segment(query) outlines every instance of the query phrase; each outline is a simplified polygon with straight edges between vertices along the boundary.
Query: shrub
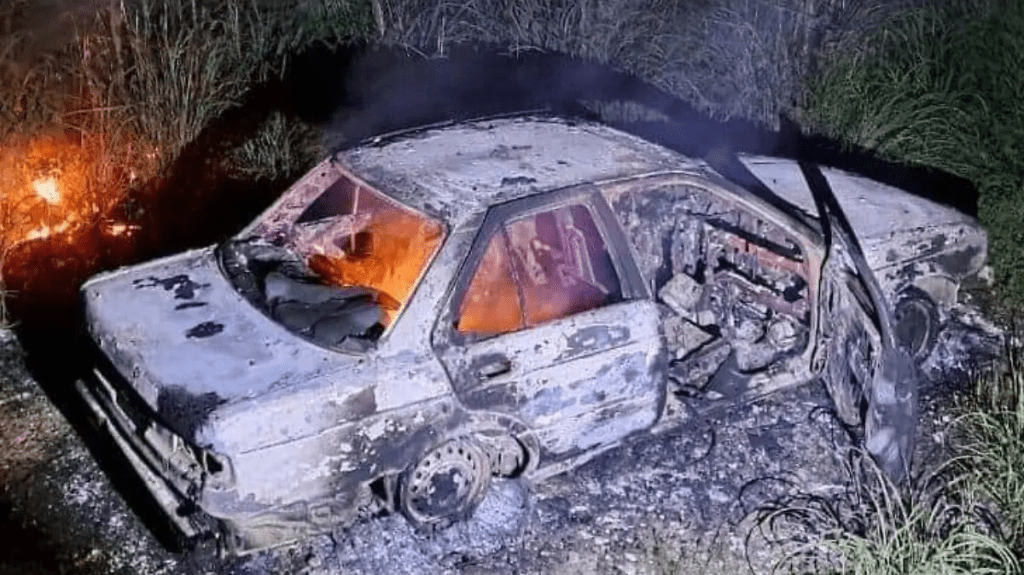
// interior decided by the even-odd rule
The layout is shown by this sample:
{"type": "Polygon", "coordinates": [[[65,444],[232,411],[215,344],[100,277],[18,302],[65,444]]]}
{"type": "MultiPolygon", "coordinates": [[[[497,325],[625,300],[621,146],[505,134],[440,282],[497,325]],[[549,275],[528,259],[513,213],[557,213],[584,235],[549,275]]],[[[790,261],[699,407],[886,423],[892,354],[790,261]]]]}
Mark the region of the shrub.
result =
{"type": "Polygon", "coordinates": [[[1018,2],[959,0],[909,10],[858,39],[859,46],[845,45],[832,50],[820,75],[811,84],[802,115],[813,129],[850,144],[874,150],[888,159],[941,169],[973,181],[979,190],[979,217],[990,233],[990,256],[1000,288],[1011,300],[1024,303],[1024,253],[1018,248],[1024,241],[1024,102],[1018,96],[1024,78],[1024,5],[1018,2]]]}
{"type": "Polygon", "coordinates": [[[958,419],[958,428],[963,455],[957,462],[960,469],[979,496],[994,503],[999,512],[1008,540],[1019,557],[1024,557],[1024,446],[1024,374],[1021,370],[1023,357],[1019,349],[1008,353],[1008,362],[1005,371],[989,377],[978,378],[969,399],[961,407],[966,413],[958,419]]]}

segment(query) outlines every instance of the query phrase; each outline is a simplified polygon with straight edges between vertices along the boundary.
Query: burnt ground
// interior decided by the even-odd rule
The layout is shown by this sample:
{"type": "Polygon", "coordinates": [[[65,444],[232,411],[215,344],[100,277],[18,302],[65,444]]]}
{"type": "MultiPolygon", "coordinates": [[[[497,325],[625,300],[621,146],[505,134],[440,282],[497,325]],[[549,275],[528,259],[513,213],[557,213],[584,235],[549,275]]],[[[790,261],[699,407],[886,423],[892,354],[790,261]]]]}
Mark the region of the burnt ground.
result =
{"type": "MultiPolygon", "coordinates": [[[[753,512],[758,505],[793,490],[821,494],[842,489],[844,461],[853,442],[836,422],[821,384],[815,382],[704,416],[684,408],[655,434],[643,435],[599,456],[577,470],[534,485],[508,480],[495,484],[473,519],[432,535],[415,532],[401,517],[384,515],[290,546],[233,560],[219,560],[205,547],[189,553],[168,552],[146,526],[147,509],[127,505],[134,496],[118,484],[117,469],[102,470],[86,444],[25,368],[19,344],[8,332],[0,332],[0,541],[0,573],[22,575],[54,573],[169,575],[199,573],[254,574],[270,572],[304,574],[445,573],[718,573],[769,572],[771,553],[755,529],[753,512]]],[[[923,389],[920,452],[927,455],[943,444],[956,386],[930,384],[923,389]]],[[[950,340],[938,354],[957,353],[961,341],[950,340]]]]}
{"type": "Polygon", "coordinates": [[[4,347],[2,419],[3,526],[0,537],[12,544],[0,562],[0,573],[49,573],[54,572],[170,574],[209,571],[240,574],[272,572],[307,573],[569,573],[658,572],[658,562],[667,567],[675,562],[696,567],[707,560],[715,572],[736,572],[747,563],[743,555],[744,517],[765,495],[776,493],[786,481],[823,489],[840,478],[841,448],[849,443],[827,413],[827,399],[818,385],[805,386],[706,418],[683,413],[676,427],[603,454],[577,471],[531,486],[509,481],[496,485],[473,521],[433,535],[416,534],[401,517],[385,516],[291,547],[223,563],[203,554],[185,555],[166,552],[111,484],[76,433],[19,363],[18,346],[11,340],[4,347]]]}

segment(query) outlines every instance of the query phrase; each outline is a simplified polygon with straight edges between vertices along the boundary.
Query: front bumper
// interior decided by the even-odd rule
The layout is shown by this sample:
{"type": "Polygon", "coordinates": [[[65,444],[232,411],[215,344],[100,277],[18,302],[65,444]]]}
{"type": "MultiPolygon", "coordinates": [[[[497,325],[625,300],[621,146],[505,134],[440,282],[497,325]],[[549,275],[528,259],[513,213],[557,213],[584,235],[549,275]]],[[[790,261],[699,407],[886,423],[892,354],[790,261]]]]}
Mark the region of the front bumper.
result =
{"type": "Polygon", "coordinates": [[[186,538],[191,539],[209,533],[212,523],[211,519],[198,511],[193,501],[200,492],[207,473],[200,460],[206,457],[201,450],[191,446],[160,424],[138,398],[132,397],[130,390],[121,390],[99,369],[94,369],[91,376],[76,381],[76,390],[84,400],[94,423],[119,449],[171,523],[186,538]]]}

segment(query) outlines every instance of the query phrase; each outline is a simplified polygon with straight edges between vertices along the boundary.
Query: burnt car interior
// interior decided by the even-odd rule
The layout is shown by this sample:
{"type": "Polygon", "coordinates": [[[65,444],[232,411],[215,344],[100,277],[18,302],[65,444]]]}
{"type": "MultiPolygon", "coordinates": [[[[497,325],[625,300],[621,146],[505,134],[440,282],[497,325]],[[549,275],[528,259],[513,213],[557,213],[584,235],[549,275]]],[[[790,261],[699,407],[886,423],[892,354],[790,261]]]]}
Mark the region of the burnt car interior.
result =
{"type": "Polygon", "coordinates": [[[664,331],[670,354],[671,376],[682,392],[697,395],[713,392],[729,396],[743,392],[751,374],[772,368],[784,360],[804,353],[809,342],[811,315],[806,264],[800,244],[778,225],[756,217],[739,206],[732,206],[700,187],[668,180],[606,191],[614,213],[624,227],[646,282],[653,290],[662,309],[664,331]]]}
{"type": "Polygon", "coordinates": [[[444,238],[441,222],[407,209],[365,185],[341,176],[291,222],[268,233],[227,241],[219,249],[222,266],[235,287],[249,302],[288,329],[320,345],[346,351],[365,351],[386,331],[409,298],[420,275],[444,238]]]}

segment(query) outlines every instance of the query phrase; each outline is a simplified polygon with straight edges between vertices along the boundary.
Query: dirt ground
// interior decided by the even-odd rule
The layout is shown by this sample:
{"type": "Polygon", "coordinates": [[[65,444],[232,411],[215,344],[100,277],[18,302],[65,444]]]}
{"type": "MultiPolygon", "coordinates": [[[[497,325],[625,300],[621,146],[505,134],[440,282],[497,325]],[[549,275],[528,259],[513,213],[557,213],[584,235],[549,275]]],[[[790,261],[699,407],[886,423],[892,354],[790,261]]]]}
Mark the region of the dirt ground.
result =
{"type": "MultiPolygon", "coordinates": [[[[654,434],[650,433],[603,454],[577,470],[533,486],[514,481],[497,482],[472,520],[428,536],[414,531],[400,516],[382,516],[294,545],[231,560],[219,560],[208,548],[180,554],[166,550],[142,521],[115,485],[117,470],[102,470],[77,432],[27,371],[18,341],[9,331],[0,334],[0,536],[5,543],[0,554],[0,573],[16,575],[55,573],[166,575],[200,573],[370,574],[374,573],[445,574],[558,573],[633,574],[770,572],[772,554],[755,528],[752,511],[763,502],[792,490],[822,494],[842,488],[844,461],[852,442],[831,413],[823,387],[816,382],[701,417],[685,406],[654,434]]],[[[920,453],[926,454],[943,445],[953,387],[930,385],[923,390],[920,453]]],[[[933,357],[945,362],[962,351],[964,340],[950,337],[933,357]]]]}

